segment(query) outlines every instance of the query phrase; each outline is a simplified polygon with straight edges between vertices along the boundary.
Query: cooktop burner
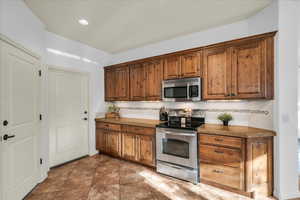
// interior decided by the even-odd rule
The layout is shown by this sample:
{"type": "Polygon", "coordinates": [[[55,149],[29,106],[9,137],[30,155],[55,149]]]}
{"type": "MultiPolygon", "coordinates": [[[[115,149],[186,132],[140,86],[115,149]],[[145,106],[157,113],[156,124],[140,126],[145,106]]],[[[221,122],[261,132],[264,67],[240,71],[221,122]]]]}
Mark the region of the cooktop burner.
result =
{"type": "Polygon", "coordinates": [[[173,116],[169,116],[169,117],[168,121],[157,125],[157,127],[164,128],[171,128],[182,129],[191,130],[195,130],[203,124],[205,124],[205,118],[201,117],[187,117],[173,116]]]}

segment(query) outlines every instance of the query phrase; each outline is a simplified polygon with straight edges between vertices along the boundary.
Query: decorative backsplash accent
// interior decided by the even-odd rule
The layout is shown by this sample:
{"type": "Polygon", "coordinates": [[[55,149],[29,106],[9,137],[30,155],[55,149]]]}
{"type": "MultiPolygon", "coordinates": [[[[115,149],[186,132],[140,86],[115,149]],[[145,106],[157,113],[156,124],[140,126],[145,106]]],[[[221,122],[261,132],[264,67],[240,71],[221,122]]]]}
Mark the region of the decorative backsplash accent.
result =
{"type": "MultiPolygon", "coordinates": [[[[269,115],[269,111],[265,110],[259,110],[241,109],[193,109],[194,111],[207,112],[219,112],[217,113],[224,112],[242,113],[257,114],[269,115]]],[[[161,108],[137,107],[127,107],[123,106],[125,107],[118,107],[122,110],[150,110],[157,111],[161,108]]],[[[174,109],[172,108],[166,108],[169,109],[174,109]]]]}

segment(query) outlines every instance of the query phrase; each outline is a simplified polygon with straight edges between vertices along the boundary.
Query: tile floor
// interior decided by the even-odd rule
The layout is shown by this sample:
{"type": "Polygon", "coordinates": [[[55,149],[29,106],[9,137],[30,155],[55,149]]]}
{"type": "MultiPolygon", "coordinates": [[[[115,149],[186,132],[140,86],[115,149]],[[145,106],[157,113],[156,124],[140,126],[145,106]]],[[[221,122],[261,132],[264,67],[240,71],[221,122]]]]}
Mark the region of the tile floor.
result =
{"type": "Polygon", "coordinates": [[[248,198],[222,190],[203,184],[194,185],[190,183],[162,175],[158,174],[152,170],[137,164],[112,158],[104,155],[96,155],[96,156],[84,158],[50,170],[48,178],[42,183],[37,186],[24,200],[250,200],[248,198]]]}

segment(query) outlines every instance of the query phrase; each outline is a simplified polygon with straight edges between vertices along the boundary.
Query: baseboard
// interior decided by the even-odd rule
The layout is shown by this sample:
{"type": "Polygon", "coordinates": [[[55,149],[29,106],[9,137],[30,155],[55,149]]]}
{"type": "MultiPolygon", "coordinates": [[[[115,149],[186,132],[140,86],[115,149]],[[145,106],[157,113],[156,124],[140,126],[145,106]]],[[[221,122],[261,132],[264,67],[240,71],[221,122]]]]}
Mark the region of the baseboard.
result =
{"type": "Polygon", "coordinates": [[[98,152],[100,151],[94,150],[96,151],[89,152],[89,156],[93,156],[100,153],[98,152]]]}

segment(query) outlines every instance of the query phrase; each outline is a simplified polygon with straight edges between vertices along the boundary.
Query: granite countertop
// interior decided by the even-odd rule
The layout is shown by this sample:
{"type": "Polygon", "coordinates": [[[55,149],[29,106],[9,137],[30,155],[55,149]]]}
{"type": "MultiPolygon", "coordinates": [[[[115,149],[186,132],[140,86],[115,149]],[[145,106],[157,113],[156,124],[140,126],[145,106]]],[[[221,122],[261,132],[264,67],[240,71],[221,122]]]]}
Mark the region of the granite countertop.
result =
{"type": "MultiPolygon", "coordinates": [[[[213,124],[205,124],[198,128],[198,133],[200,134],[204,134],[219,135],[237,137],[246,138],[250,138],[269,137],[276,136],[276,132],[269,130],[256,128],[245,126],[232,126],[224,127],[223,125],[213,124]]],[[[129,118],[122,118],[118,119],[104,118],[96,118],[95,121],[98,122],[102,122],[118,124],[127,125],[139,126],[146,127],[154,128],[162,121],[156,120],[143,119],[129,118]]]]}
{"type": "Polygon", "coordinates": [[[129,118],[111,119],[113,118],[96,118],[95,121],[98,122],[102,122],[118,124],[127,125],[139,126],[146,127],[155,128],[155,126],[162,122],[158,120],[143,119],[129,118]]]}
{"type": "Polygon", "coordinates": [[[206,124],[198,128],[198,133],[202,133],[216,135],[231,136],[235,137],[250,138],[269,137],[276,136],[276,134],[274,131],[263,129],[256,128],[245,126],[229,126],[227,127],[222,125],[214,124],[206,124]]]}

